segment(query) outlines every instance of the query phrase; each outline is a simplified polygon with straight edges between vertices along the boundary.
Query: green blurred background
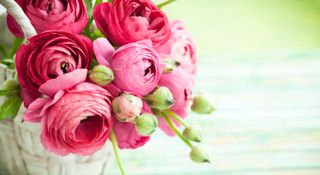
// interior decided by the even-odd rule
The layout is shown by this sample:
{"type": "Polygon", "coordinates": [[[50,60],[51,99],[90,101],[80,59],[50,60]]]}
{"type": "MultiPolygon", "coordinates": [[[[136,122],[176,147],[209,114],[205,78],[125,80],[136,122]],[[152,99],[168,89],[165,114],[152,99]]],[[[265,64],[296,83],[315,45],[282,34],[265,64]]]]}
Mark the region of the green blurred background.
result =
{"type": "MultiPolygon", "coordinates": [[[[205,138],[204,142],[210,149],[212,164],[196,164],[189,160],[188,155],[190,150],[177,138],[169,138],[158,130],[149,143],[144,147],[134,151],[124,150],[122,154],[129,175],[211,175],[215,174],[254,175],[320,175],[320,33],[320,1],[313,0],[179,0],[163,9],[171,19],[182,19],[196,40],[198,48],[198,57],[199,69],[195,91],[202,90],[210,92],[218,110],[211,116],[198,116],[192,113],[186,121],[200,123],[203,129],[205,138]]],[[[120,174],[115,163],[111,168],[112,175],[120,174]]]]}

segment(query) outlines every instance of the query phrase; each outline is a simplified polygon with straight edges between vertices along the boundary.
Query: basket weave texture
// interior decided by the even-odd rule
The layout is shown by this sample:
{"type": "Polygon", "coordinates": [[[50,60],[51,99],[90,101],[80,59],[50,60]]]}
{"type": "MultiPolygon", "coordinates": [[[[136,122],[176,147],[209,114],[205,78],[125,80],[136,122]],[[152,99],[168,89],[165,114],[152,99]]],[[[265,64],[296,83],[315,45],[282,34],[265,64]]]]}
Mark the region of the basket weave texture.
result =
{"type": "MultiPolygon", "coordinates": [[[[91,156],[82,156],[70,155],[62,157],[54,155],[46,151],[43,147],[40,141],[40,124],[33,124],[25,122],[22,123],[21,116],[25,109],[22,107],[19,112],[19,115],[14,120],[0,121],[0,175],[104,175],[108,174],[109,166],[112,159],[112,148],[110,143],[108,142],[104,148],[91,156]]],[[[14,78],[14,72],[10,70],[4,65],[0,64],[0,86],[6,79],[14,78]]],[[[2,103],[4,99],[0,97],[0,103],[2,103]]]]}

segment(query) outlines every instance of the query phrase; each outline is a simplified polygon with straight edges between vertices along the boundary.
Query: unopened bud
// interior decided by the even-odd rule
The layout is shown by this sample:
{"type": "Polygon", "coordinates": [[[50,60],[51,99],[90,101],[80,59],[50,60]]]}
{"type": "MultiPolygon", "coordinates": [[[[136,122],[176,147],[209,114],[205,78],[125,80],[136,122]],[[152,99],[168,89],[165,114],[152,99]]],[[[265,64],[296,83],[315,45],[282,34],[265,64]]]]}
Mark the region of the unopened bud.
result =
{"type": "Polygon", "coordinates": [[[200,114],[211,114],[215,109],[212,104],[206,93],[199,93],[193,98],[193,102],[191,108],[192,111],[197,113],[200,114]]]}
{"type": "Polygon", "coordinates": [[[144,136],[148,136],[152,134],[156,129],[158,126],[158,121],[156,116],[152,114],[146,113],[144,113],[136,118],[135,121],[136,128],[139,133],[144,136]]]}
{"type": "Polygon", "coordinates": [[[113,110],[116,115],[116,118],[120,121],[125,122],[132,121],[138,116],[139,116],[142,110],[143,104],[142,100],[140,98],[130,94],[123,93],[118,97],[115,98],[112,102],[112,106],[113,110]]]}
{"type": "Polygon", "coordinates": [[[109,67],[102,65],[97,65],[90,71],[89,76],[90,80],[96,84],[102,86],[104,86],[110,83],[114,80],[114,75],[113,71],[109,67]]]}
{"type": "Polygon", "coordinates": [[[147,103],[148,103],[151,108],[156,109],[161,111],[169,109],[173,106],[174,102],[174,100],[173,96],[171,92],[168,87],[162,86],[158,88],[151,94],[146,96],[145,99],[147,103]]]}
{"type": "Polygon", "coordinates": [[[169,73],[173,71],[176,67],[180,66],[181,63],[172,59],[166,59],[164,62],[165,66],[164,71],[163,69],[164,73],[169,73]]]}
{"type": "Polygon", "coordinates": [[[207,147],[203,145],[197,145],[199,146],[194,146],[191,151],[190,153],[190,157],[194,162],[201,163],[210,163],[208,151],[207,147]]]}
{"type": "Polygon", "coordinates": [[[202,140],[202,133],[201,129],[198,125],[194,124],[192,124],[188,126],[184,129],[183,133],[184,137],[185,137],[190,140],[193,141],[197,142],[201,142],[202,140]]]}
{"type": "Polygon", "coordinates": [[[19,84],[17,80],[13,79],[9,79],[5,81],[2,86],[2,90],[14,90],[18,88],[19,86],[19,84]]]}

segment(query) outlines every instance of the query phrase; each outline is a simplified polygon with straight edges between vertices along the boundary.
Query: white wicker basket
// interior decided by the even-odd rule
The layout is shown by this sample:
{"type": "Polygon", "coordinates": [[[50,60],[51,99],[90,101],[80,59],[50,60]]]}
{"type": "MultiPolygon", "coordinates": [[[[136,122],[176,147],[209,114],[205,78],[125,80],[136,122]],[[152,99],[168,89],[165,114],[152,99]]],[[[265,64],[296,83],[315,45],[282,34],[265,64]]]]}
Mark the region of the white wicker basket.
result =
{"type": "MultiPolygon", "coordinates": [[[[110,142],[106,144],[105,148],[93,155],[84,157],[73,155],[62,157],[56,156],[46,151],[40,143],[40,124],[21,123],[21,115],[25,109],[21,109],[19,115],[12,121],[0,121],[0,175],[102,175],[109,174],[107,173],[110,163],[110,159],[112,159],[112,148],[110,142]]],[[[13,71],[9,70],[4,65],[0,64],[0,85],[5,80],[13,77],[14,75],[13,71]]],[[[0,98],[0,103],[4,100],[0,98]]]]}

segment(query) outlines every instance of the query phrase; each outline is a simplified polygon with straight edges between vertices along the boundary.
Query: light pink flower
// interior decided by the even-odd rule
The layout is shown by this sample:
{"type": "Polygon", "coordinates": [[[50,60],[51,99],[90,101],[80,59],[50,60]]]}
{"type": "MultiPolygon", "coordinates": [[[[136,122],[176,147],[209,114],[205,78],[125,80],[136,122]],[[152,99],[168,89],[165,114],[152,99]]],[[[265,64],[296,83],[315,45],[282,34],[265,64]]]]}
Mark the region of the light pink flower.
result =
{"type": "Polygon", "coordinates": [[[159,45],[168,39],[170,35],[170,30],[168,21],[166,15],[150,0],[113,0],[113,3],[108,2],[102,3],[96,6],[94,10],[93,15],[95,21],[98,27],[107,38],[113,43],[120,46],[129,43],[147,39],[151,39],[154,46],[159,45]]]}
{"type": "MultiPolygon", "coordinates": [[[[175,103],[174,104],[170,109],[182,118],[183,118],[187,117],[188,113],[189,103],[189,97],[190,99],[192,93],[192,89],[194,85],[194,76],[180,68],[176,68],[173,72],[169,73],[163,74],[159,82],[159,85],[168,87],[173,95],[175,103]]],[[[158,117],[159,121],[159,127],[165,132],[169,135],[174,135],[174,133],[163,118],[164,117],[158,117]]],[[[178,126],[178,124],[175,120],[174,123],[175,121],[178,126]]]]}
{"type": "Polygon", "coordinates": [[[138,97],[128,94],[122,93],[124,94],[122,94],[114,99],[113,98],[112,105],[114,114],[115,112],[115,117],[120,121],[132,121],[138,116],[139,116],[142,110],[143,104],[142,100],[138,97]]]}
{"type": "Polygon", "coordinates": [[[195,74],[196,72],[196,61],[197,57],[196,52],[196,46],[194,41],[193,40],[191,35],[185,28],[182,21],[176,20],[177,21],[173,21],[170,23],[171,31],[171,38],[159,47],[157,49],[163,59],[172,59],[177,61],[181,63],[180,67],[190,73],[195,74]]]}
{"type": "MultiPolygon", "coordinates": [[[[135,124],[128,122],[120,122],[115,120],[113,128],[115,133],[119,148],[122,149],[135,149],[144,145],[150,140],[150,136],[142,136],[141,133],[140,135],[136,129],[135,124]]],[[[141,113],[152,113],[150,108],[149,107],[145,102],[143,105],[143,109],[141,113]]]]}
{"type": "MultiPolygon", "coordinates": [[[[88,17],[85,4],[83,0],[70,0],[66,1],[56,0],[16,0],[30,20],[30,21],[35,28],[38,33],[48,30],[59,30],[73,33],[80,34],[85,27],[88,21],[88,17]]],[[[18,37],[23,37],[22,31],[20,27],[12,16],[8,14],[7,20],[8,26],[12,33],[18,37]]]]}
{"type": "Polygon", "coordinates": [[[93,84],[85,82],[80,82],[80,79],[85,79],[87,70],[78,70],[67,74],[59,76],[59,78],[47,81],[46,83],[41,86],[42,92],[48,96],[48,97],[39,98],[29,105],[23,118],[25,121],[34,122],[41,122],[42,127],[41,142],[48,151],[61,155],[66,155],[70,153],[81,155],[90,155],[102,148],[108,138],[112,126],[111,103],[111,95],[103,88],[93,84]],[[79,81],[74,81],[74,78],[79,79],[79,81]],[[81,71],[84,73],[79,73],[81,71]]]}

